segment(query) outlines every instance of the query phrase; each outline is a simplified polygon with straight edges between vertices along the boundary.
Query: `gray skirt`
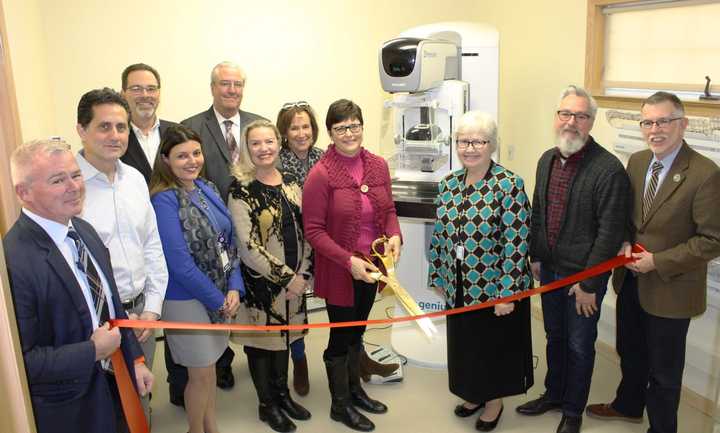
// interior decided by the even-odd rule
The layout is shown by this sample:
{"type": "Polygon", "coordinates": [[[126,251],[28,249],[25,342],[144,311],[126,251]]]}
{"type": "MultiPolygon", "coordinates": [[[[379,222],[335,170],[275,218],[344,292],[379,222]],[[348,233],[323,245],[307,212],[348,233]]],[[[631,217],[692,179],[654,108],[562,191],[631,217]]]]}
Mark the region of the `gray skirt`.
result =
{"type": "MultiPolygon", "coordinates": [[[[206,367],[212,365],[217,361],[228,346],[229,335],[228,331],[165,330],[166,344],[168,344],[175,362],[186,367],[206,367]]],[[[165,300],[163,304],[162,319],[168,321],[188,322],[209,324],[210,322],[206,309],[202,303],[196,300],[165,300]]]]}

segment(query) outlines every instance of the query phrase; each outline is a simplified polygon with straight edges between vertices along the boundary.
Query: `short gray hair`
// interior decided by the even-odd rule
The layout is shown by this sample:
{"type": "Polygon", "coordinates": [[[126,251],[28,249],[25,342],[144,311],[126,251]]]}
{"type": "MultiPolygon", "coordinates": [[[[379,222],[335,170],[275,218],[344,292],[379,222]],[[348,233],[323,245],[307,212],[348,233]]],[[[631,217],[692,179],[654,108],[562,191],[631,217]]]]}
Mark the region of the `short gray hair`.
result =
{"type": "Polygon", "coordinates": [[[217,76],[218,70],[224,68],[230,68],[239,70],[242,78],[243,82],[245,82],[247,77],[243,69],[237,64],[233,62],[229,61],[224,61],[219,63],[212,69],[211,74],[211,83],[214,83],[217,76]]]}
{"type": "Polygon", "coordinates": [[[22,183],[32,181],[29,177],[29,170],[32,166],[36,157],[40,154],[50,155],[65,152],[70,152],[70,147],[68,143],[61,138],[52,138],[48,139],[33,140],[25,143],[17,147],[10,156],[11,173],[11,177],[14,187],[22,183]]]}
{"type": "Polygon", "coordinates": [[[570,95],[574,95],[578,97],[585,98],[588,102],[590,110],[590,116],[594,119],[597,113],[598,105],[596,101],[589,92],[583,88],[578,86],[570,85],[562,91],[558,103],[558,107],[563,99],[570,95]]]}
{"type": "Polygon", "coordinates": [[[464,113],[457,122],[457,126],[455,131],[454,137],[456,141],[459,134],[471,133],[475,132],[484,135],[490,142],[490,149],[493,153],[497,148],[497,124],[494,118],[491,114],[476,110],[464,113]]]}

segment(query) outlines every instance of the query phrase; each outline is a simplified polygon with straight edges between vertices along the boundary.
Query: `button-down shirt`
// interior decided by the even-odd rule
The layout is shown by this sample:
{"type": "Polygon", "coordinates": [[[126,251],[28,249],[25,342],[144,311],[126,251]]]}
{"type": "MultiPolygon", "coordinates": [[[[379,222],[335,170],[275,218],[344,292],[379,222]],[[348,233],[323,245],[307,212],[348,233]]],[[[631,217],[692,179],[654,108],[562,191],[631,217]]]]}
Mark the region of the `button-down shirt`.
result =
{"type": "MultiPolygon", "coordinates": [[[[67,236],[69,228],[73,224],[65,225],[42,217],[32,212],[27,209],[23,208],[22,211],[45,231],[55,244],[68,264],[80,287],[90,313],[93,329],[99,328],[99,321],[91,291],[85,273],[77,266],[78,258],[78,252],[73,240],[67,236]]],[[[116,318],[115,309],[112,301],[112,297],[107,280],[101,268],[93,256],[89,249],[87,249],[88,255],[92,261],[99,275],[108,307],[109,314],[111,318],[116,318]]]]}
{"type": "Polygon", "coordinates": [[[652,167],[655,162],[659,161],[663,166],[658,176],[658,182],[655,191],[658,192],[662,184],[674,161],[682,146],[681,144],[672,152],[661,159],[659,159],[654,155],[650,162],[645,178],[644,191],[646,190],[651,178],[652,172],[652,167]]]}
{"type": "Polygon", "coordinates": [[[130,122],[133,131],[151,167],[153,166],[155,158],[161,142],[160,131],[159,129],[160,125],[159,118],[156,116],[155,122],[149,131],[148,135],[145,135],[143,131],[134,124],[130,122]]]}
{"type": "Polygon", "coordinates": [[[223,135],[227,142],[226,129],[224,122],[227,120],[234,122],[231,128],[231,131],[235,139],[235,141],[239,146],[241,142],[240,137],[240,133],[241,129],[239,112],[230,118],[226,118],[213,108],[216,118],[218,122],[223,135]]]}
{"type": "Polygon", "coordinates": [[[136,169],[118,161],[113,183],[109,181],[107,176],[88,163],[81,151],[76,157],[82,172],[86,188],[86,197],[82,217],[92,224],[110,252],[113,270],[120,297],[123,303],[133,300],[142,292],[145,296],[145,310],[160,315],[168,280],[168,273],[157,226],[155,213],[150,201],[147,186],[143,177],[136,169]]]}
{"type": "Polygon", "coordinates": [[[549,246],[551,249],[555,247],[562,225],[563,220],[567,205],[568,191],[579,168],[580,163],[586,152],[587,146],[583,146],[583,148],[565,159],[557,148],[556,153],[551,169],[547,193],[547,237],[549,246]]]}

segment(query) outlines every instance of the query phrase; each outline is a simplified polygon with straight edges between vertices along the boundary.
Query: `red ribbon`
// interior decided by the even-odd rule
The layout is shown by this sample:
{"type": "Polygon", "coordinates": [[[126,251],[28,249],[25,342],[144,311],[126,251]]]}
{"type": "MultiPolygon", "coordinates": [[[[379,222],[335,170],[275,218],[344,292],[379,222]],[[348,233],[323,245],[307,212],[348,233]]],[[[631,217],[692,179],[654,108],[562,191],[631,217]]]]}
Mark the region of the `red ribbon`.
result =
{"type": "MultiPolygon", "coordinates": [[[[120,319],[110,320],[110,327],[158,329],[193,330],[228,331],[275,331],[346,327],[387,324],[412,321],[427,317],[431,318],[447,316],[491,307],[497,304],[512,302],[558,289],[597,276],[634,261],[634,258],[620,255],[570,276],[530,290],[519,292],[513,295],[469,306],[434,312],[416,316],[407,316],[392,318],[349,322],[317,323],[294,325],[252,325],[230,324],[202,324],[187,322],[173,322],[120,319]]],[[[147,424],[139,397],[133,385],[127,366],[119,348],[112,356],[112,361],[120,394],[123,409],[131,433],[149,433],[149,429],[147,424]]],[[[633,253],[645,251],[641,245],[637,244],[633,246],[633,253]]]]}

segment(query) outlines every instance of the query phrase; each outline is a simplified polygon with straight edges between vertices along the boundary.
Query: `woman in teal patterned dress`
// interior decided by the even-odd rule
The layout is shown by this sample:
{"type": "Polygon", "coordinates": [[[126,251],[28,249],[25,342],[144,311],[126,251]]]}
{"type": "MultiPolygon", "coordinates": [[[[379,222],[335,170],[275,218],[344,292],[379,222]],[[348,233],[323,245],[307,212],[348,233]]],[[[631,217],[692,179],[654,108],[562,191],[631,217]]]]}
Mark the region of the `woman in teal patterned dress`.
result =
{"type": "MultiPolygon", "coordinates": [[[[468,306],[508,296],[531,288],[532,281],[528,257],[530,207],[522,179],[492,160],[491,155],[497,147],[497,125],[490,116],[479,112],[468,112],[460,118],[456,131],[456,147],[463,169],[453,172],[440,182],[435,226],[430,247],[429,285],[445,297],[447,308],[468,306]]],[[[529,299],[516,302],[498,304],[494,307],[447,317],[447,344],[449,387],[451,392],[465,401],[454,409],[457,416],[468,417],[484,407],[476,422],[476,430],[489,432],[495,428],[503,411],[502,397],[523,393],[533,385],[529,299]]]]}

